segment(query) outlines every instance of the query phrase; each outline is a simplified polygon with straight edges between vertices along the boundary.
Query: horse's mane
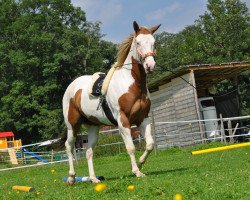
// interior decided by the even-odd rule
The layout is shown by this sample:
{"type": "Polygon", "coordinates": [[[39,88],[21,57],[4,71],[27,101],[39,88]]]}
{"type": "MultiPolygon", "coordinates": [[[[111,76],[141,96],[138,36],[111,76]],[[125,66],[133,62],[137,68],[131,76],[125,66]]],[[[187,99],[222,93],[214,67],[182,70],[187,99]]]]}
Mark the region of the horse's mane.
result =
{"type": "Polygon", "coordinates": [[[123,65],[127,57],[131,46],[133,41],[134,35],[134,33],[132,33],[129,37],[124,40],[119,46],[119,49],[117,55],[117,63],[116,61],[115,65],[117,68],[121,68],[123,65]]]}

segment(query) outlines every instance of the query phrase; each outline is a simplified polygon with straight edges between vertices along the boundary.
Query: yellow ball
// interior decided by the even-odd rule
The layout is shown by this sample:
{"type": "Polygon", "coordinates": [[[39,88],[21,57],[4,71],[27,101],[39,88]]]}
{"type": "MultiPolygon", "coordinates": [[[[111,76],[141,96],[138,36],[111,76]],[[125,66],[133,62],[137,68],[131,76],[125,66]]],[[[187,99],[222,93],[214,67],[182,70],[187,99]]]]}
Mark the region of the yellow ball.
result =
{"type": "Polygon", "coordinates": [[[100,192],[106,189],[106,184],[102,183],[100,183],[96,185],[94,189],[96,192],[100,192]]]}
{"type": "Polygon", "coordinates": [[[134,191],[135,190],[135,186],[134,185],[130,185],[126,188],[130,191],[134,191]]]}
{"type": "Polygon", "coordinates": [[[183,198],[181,194],[180,193],[176,193],[178,194],[175,194],[173,200],[183,200],[183,198]]]}
{"type": "Polygon", "coordinates": [[[51,173],[54,173],[56,171],[53,169],[52,168],[51,173]]]}

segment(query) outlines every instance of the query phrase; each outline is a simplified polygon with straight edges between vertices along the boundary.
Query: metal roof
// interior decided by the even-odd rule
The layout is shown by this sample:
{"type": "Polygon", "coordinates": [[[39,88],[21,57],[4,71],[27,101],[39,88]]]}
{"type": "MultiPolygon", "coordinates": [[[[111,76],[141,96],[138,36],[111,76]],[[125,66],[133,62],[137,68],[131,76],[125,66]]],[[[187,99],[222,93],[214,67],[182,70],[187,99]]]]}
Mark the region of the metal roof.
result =
{"type": "Polygon", "coordinates": [[[171,81],[171,79],[182,76],[183,75],[192,71],[194,72],[195,79],[196,83],[196,88],[202,89],[203,88],[208,87],[225,79],[227,79],[236,76],[244,71],[249,70],[250,70],[250,61],[246,61],[242,62],[233,62],[229,63],[213,64],[206,64],[188,65],[179,67],[175,69],[170,72],[165,73],[159,78],[149,83],[149,90],[152,92],[158,90],[158,86],[162,85],[171,81]]]}

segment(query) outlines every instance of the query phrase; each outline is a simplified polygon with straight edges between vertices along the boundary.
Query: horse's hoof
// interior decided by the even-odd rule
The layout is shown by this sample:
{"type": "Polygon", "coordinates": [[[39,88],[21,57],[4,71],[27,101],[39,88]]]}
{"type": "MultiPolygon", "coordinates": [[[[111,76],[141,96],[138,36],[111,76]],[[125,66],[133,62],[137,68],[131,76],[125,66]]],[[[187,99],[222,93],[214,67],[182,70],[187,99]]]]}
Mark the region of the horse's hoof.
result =
{"type": "Polygon", "coordinates": [[[141,177],[145,177],[146,175],[141,172],[140,172],[136,174],[136,177],[141,178],[141,177]]]}
{"type": "Polygon", "coordinates": [[[90,179],[92,183],[97,183],[102,182],[100,180],[95,177],[91,178],[90,179]]]}
{"type": "Polygon", "coordinates": [[[140,178],[141,177],[145,177],[146,175],[141,172],[139,170],[135,172],[132,173],[137,177],[140,178]]]}
{"type": "Polygon", "coordinates": [[[75,181],[75,178],[73,177],[68,177],[67,181],[66,182],[67,185],[70,186],[74,185],[75,181]]]}

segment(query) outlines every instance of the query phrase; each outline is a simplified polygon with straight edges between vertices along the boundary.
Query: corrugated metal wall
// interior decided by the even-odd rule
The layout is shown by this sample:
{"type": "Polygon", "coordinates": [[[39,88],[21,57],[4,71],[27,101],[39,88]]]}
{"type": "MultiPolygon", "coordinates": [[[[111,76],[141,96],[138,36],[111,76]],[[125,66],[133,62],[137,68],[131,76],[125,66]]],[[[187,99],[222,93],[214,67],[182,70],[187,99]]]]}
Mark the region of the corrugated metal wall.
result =
{"type": "MultiPolygon", "coordinates": [[[[195,101],[194,88],[180,78],[175,78],[170,82],[159,87],[158,91],[151,93],[151,99],[152,105],[151,109],[154,113],[155,122],[170,122],[179,121],[198,120],[196,109],[195,101]]],[[[155,130],[156,128],[156,139],[158,147],[162,148],[170,146],[184,146],[196,143],[198,142],[194,140],[199,140],[201,139],[199,126],[198,121],[194,123],[180,123],[162,124],[160,125],[156,123],[155,130]]],[[[191,77],[190,73],[182,76],[186,80],[192,83],[191,77]]]]}

